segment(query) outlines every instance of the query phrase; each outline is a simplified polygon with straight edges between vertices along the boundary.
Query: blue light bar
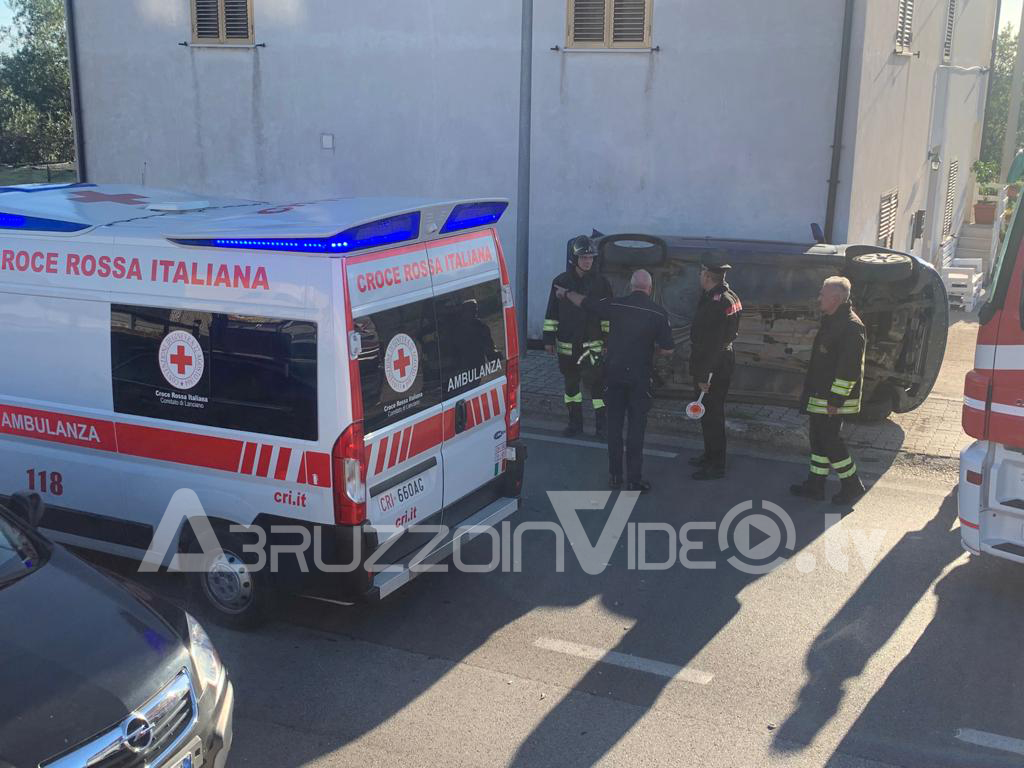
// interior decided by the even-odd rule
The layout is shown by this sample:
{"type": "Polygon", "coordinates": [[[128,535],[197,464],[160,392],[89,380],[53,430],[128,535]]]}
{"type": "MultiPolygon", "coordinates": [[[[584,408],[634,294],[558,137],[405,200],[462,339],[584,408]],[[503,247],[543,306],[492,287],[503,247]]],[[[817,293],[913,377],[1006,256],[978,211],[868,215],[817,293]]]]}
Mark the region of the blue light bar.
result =
{"type": "Polygon", "coordinates": [[[327,238],[256,238],[172,239],[176,244],[200,247],[342,254],[416,239],[419,237],[421,213],[417,211],[357,226],[327,238]]]}
{"type": "Polygon", "coordinates": [[[17,229],[33,231],[58,232],[76,232],[89,228],[89,224],[50,219],[38,218],[0,212],[0,229],[17,229]]]}
{"type": "Polygon", "coordinates": [[[499,220],[507,207],[508,202],[494,202],[466,203],[458,205],[453,209],[444,226],[440,230],[441,234],[483,226],[495,223],[499,220]]]}
{"type": "Polygon", "coordinates": [[[64,189],[68,189],[90,187],[95,187],[97,184],[89,183],[67,183],[65,184],[57,184],[37,185],[28,187],[15,185],[13,186],[0,186],[0,194],[11,193],[24,193],[29,194],[64,189]]]}

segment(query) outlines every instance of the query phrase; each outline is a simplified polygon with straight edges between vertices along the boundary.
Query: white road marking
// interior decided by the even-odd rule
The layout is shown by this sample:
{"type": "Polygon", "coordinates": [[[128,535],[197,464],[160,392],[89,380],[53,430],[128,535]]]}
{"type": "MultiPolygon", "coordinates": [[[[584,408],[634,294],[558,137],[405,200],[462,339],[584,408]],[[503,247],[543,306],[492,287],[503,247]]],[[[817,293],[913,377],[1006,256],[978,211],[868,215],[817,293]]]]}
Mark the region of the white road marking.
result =
{"type": "MultiPolygon", "coordinates": [[[[607,450],[606,444],[598,442],[561,437],[529,432],[522,432],[521,437],[540,441],[593,448],[603,450],[607,450]]],[[[644,449],[643,454],[651,456],[665,458],[676,458],[680,454],[671,452],[652,449],[644,449]]]]}
{"type": "Polygon", "coordinates": [[[554,652],[652,674],[667,678],[671,680],[689,682],[701,685],[708,685],[714,679],[712,674],[688,667],[680,667],[676,665],[621,653],[550,638],[539,638],[533,642],[536,647],[554,652]]]}
{"type": "Polygon", "coordinates": [[[972,729],[958,729],[955,735],[958,740],[972,744],[996,750],[1024,755],[1024,740],[999,735],[972,729]]]}

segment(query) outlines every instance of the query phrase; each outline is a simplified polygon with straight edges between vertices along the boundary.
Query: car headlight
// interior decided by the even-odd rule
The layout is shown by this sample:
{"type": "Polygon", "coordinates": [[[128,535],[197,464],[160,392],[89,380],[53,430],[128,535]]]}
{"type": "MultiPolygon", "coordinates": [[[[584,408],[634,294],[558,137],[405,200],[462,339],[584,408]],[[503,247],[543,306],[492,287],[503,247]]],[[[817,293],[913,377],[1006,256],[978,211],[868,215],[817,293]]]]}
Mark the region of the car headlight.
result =
{"type": "Polygon", "coordinates": [[[200,696],[209,687],[215,689],[219,687],[224,677],[224,667],[211,640],[199,622],[190,615],[186,613],[190,639],[190,652],[196,671],[200,696]]]}

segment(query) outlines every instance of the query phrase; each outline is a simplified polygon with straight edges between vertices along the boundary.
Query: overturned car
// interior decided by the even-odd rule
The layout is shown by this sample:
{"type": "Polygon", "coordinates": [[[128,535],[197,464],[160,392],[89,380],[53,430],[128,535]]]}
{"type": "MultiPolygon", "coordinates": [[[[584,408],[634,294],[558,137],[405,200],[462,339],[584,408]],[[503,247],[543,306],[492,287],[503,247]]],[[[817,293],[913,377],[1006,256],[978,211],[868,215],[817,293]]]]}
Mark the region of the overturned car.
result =
{"type": "Polygon", "coordinates": [[[668,311],[676,344],[676,354],[657,363],[654,382],[657,396],[693,397],[693,383],[688,369],[690,325],[700,296],[698,277],[701,261],[710,254],[733,265],[728,281],[740,296],[744,309],[738,337],[734,345],[737,360],[730,396],[733,401],[798,406],[813,341],[820,319],[816,298],[824,278],[837,274],[847,276],[853,284],[852,304],[868,330],[861,420],[882,420],[892,412],[904,413],[920,406],[932,389],[944,357],[948,326],[948,301],[941,277],[932,266],[914,256],[876,246],[856,245],[806,245],[790,243],[621,234],[602,236],[599,241],[599,262],[617,294],[625,293],[632,270],[646,268],[654,277],[654,297],[668,311]]]}

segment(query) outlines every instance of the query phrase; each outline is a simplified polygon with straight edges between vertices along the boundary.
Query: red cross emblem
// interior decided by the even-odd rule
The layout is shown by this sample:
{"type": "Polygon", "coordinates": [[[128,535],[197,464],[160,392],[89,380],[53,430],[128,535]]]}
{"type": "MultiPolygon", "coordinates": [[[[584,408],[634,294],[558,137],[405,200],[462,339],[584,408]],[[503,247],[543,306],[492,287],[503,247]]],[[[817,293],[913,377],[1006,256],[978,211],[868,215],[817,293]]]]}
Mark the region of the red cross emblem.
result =
{"type": "Polygon", "coordinates": [[[399,372],[399,376],[404,379],[407,370],[412,363],[411,357],[409,358],[404,349],[400,348],[393,364],[394,369],[399,372]]]}
{"type": "Polygon", "coordinates": [[[175,352],[169,359],[171,364],[177,367],[178,376],[185,376],[187,368],[193,364],[193,358],[187,354],[184,345],[179,344],[175,352]]]}
{"type": "Polygon", "coordinates": [[[76,190],[69,195],[75,202],[86,203],[101,203],[103,202],[135,206],[147,204],[148,197],[136,194],[107,194],[91,190],[76,190]]]}

